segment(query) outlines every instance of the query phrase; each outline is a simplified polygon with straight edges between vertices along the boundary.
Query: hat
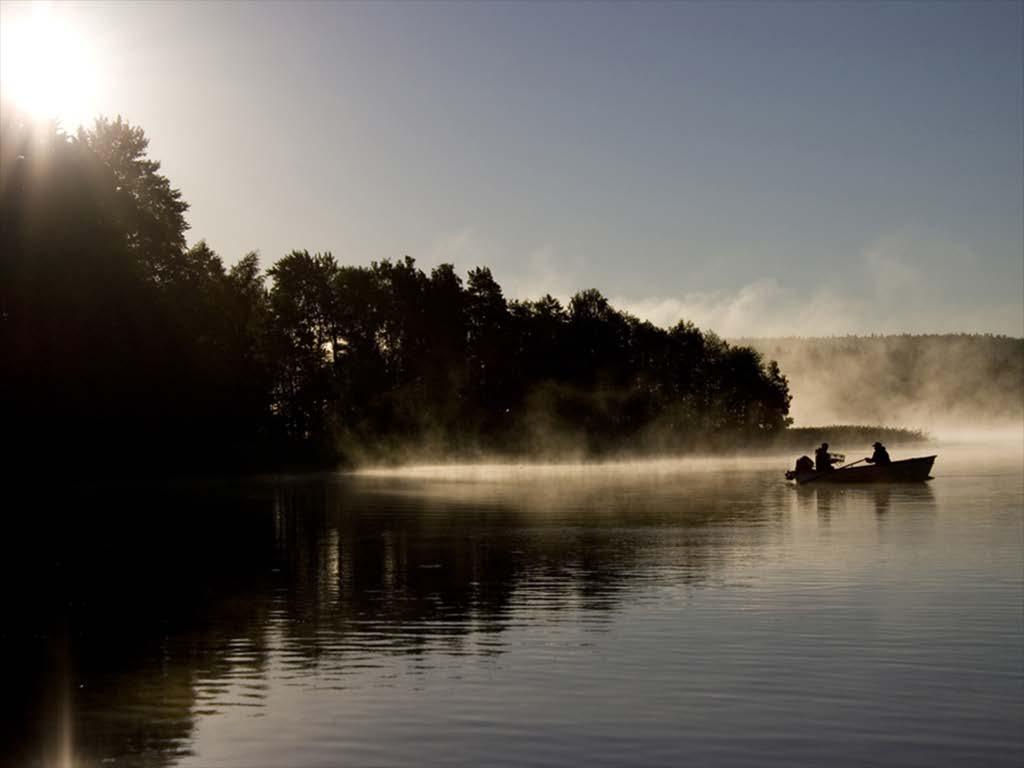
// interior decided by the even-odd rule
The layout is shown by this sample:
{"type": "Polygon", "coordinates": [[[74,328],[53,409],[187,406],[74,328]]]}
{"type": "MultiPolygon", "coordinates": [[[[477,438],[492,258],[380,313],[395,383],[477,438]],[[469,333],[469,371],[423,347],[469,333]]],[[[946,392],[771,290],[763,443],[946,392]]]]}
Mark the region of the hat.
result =
{"type": "Polygon", "coordinates": [[[873,443],[873,447],[878,448],[884,447],[882,443],[875,441],[877,442],[873,443]]]}

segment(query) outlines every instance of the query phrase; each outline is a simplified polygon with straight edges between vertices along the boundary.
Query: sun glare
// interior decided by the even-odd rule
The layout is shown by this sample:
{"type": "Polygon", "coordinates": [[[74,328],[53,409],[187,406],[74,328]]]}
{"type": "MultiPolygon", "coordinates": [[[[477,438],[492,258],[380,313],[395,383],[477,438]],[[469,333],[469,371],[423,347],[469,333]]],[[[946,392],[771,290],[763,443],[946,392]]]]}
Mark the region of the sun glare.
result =
{"type": "Polygon", "coordinates": [[[97,75],[96,58],[87,38],[56,8],[47,3],[34,3],[19,16],[12,14],[0,24],[0,94],[4,103],[36,119],[57,119],[67,131],[90,121],[96,113],[97,75]]]}

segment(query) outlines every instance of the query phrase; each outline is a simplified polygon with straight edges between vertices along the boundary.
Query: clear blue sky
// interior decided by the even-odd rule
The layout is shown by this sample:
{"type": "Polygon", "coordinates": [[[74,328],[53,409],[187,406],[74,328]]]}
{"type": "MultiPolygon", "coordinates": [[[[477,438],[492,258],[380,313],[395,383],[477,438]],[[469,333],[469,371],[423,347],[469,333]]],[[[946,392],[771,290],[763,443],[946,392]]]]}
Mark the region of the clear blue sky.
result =
{"type": "MultiPolygon", "coordinates": [[[[667,324],[684,315],[728,334],[959,330],[1024,334],[1024,159],[1022,115],[1022,3],[921,3],[439,4],[193,4],[121,3],[55,8],[90,36],[101,76],[94,111],[121,113],[147,130],[154,155],[191,205],[192,239],[205,238],[229,263],[257,248],[266,266],[293,248],[333,251],[340,261],[357,263],[409,254],[426,266],[450,259],[461,270],[487,263],[511,295],[566,294],[593,286],[639,314],[667,324]]],[[[5,24],[24,9],[5,3],[5,24]]]]}

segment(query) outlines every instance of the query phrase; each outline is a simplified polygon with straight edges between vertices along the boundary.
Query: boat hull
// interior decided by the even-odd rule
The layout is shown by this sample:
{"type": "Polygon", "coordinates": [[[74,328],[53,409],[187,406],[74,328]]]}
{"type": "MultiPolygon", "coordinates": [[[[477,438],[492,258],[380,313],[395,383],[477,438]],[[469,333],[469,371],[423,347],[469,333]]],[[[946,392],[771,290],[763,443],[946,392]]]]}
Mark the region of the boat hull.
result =
{"type": "Polygon", "coordinates": [[[843,468],[825,472],[788,472],[787,477],[794,480],[799,484],[815,483],[844,484],[910,482],[922,482],[930,479],[930,472],[937,456],[929,456],[896,461],[884,466],[869,465],[843,468]]]}

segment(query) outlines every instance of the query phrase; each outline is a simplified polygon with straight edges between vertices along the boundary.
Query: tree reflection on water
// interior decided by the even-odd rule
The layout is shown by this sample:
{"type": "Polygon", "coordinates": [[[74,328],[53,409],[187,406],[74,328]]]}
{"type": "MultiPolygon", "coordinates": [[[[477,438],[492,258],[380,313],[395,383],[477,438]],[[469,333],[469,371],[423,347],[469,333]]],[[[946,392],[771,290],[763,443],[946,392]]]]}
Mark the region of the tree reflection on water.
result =
{"type": "MultiPolygon", "coordinates": [[[[72,753],[84,766],[114,757],[119,765],[169,765],[188,752],[197,718],[235,707],[262,707],[273,674],[284,680],[315,676],[319,684],[344,686],[351,676],[386,672],[398,657],[434,663],[438,657],[502,655],[506,629],[534,618],[582,620],[597,631],[639,587],[671,568],[671,583],[693,587],[714,579],[732,562],[756,558],[764,541],[780,533],[793,493],[772,474],[720,472],[712,464],[703,471],[633,474],[597,470],[544,478],[526,472],[479,477],[400,475],[284,477],[242,482],[180,484],[174,487],[96,490],[40,504],[33,533],[9,564],[22,589],[6,624],[7,658],[19,661],[8,719],[22,735],[16,752],[30,762],[56,753],[62,696],[70,697],[72,753]]],[[[821,516],[844,502],[819,491],[797,496],[797,511],[811,501],[821,516]]],[[[876,495],[879,512],[889,502],[876,495]]]]}

